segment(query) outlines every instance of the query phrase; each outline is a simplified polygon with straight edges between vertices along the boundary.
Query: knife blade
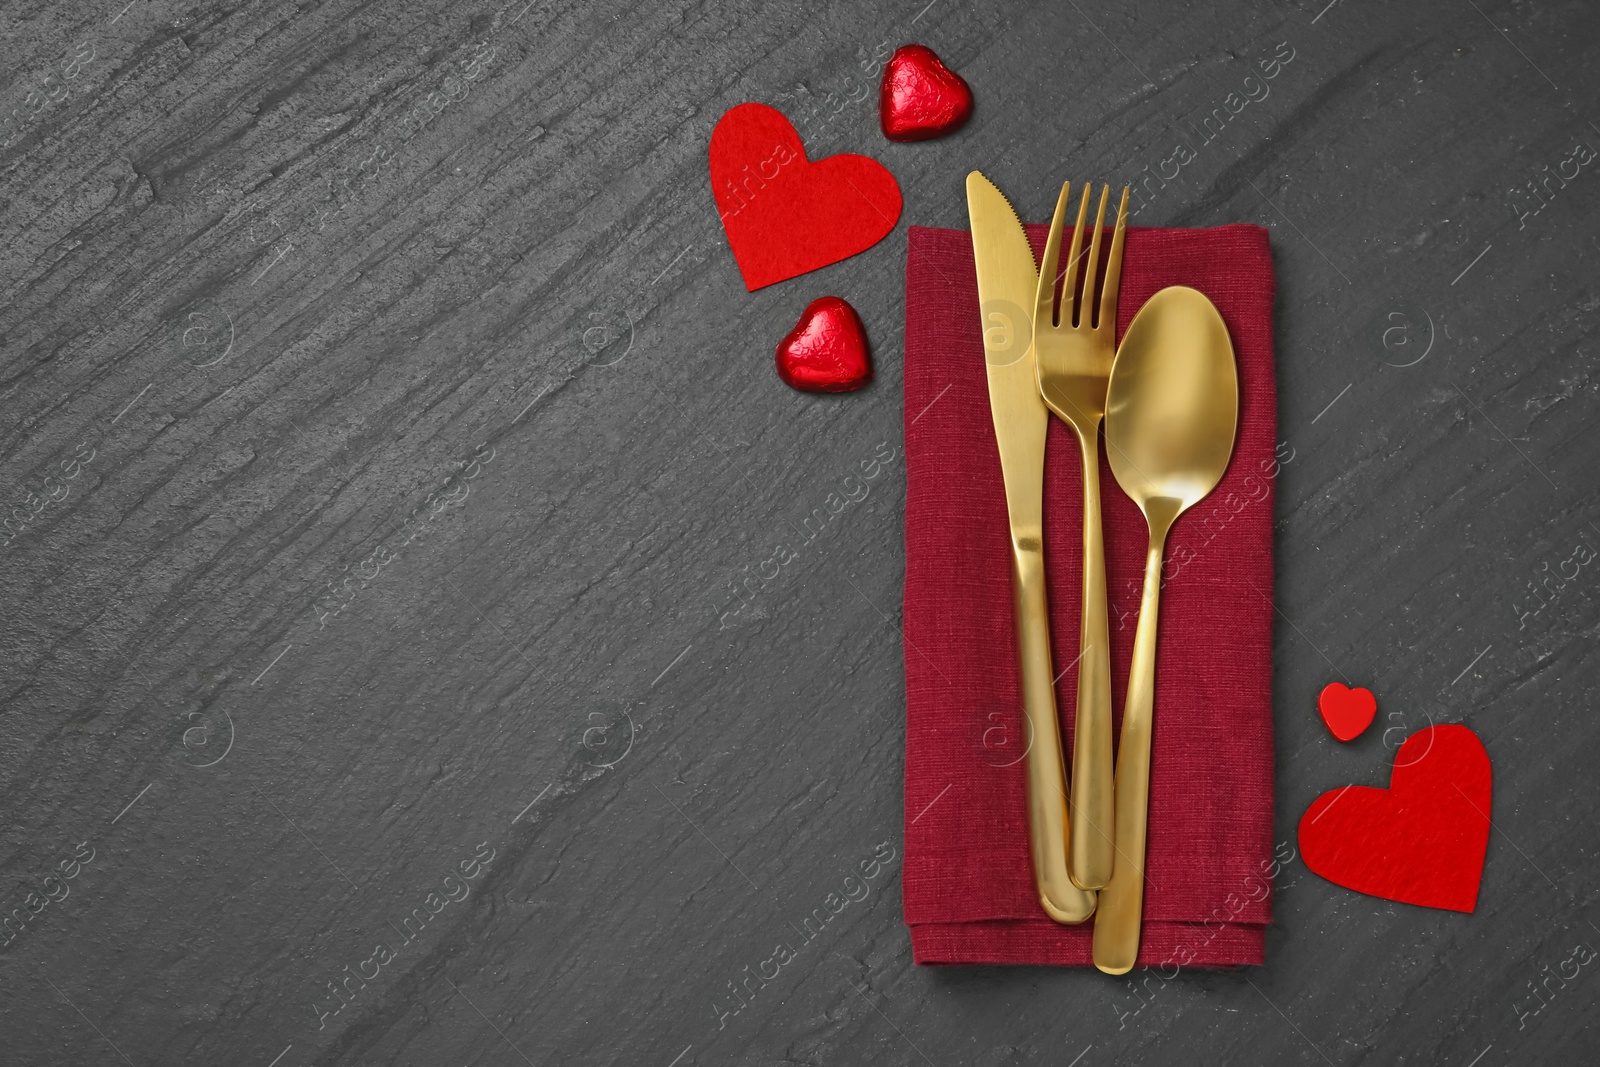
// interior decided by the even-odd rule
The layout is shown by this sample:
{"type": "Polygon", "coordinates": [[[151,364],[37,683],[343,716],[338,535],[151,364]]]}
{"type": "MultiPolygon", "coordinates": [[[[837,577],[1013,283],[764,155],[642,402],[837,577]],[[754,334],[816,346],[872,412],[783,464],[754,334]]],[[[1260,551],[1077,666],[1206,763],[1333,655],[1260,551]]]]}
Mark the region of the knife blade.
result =
{"type": "Polygon", "coordinates": [[[1067,871],[1068,837],[1066,781],[1052,671],[1042,549],[1043,470],[1049,415],[1037,385],[1032,346],[1032,312],[1038,275],[1031,246],[1011,203],[979,170],[967,175],[967,195],[976,269],[991,413],[1001,462],[1012,545],[1013,583],[1025,718],[1030,732],[1026,771],[1030,852],[1041,905],[1054,921],[1079,924],[1094,912],[1096,894],[1073,886],[1067,871]]]}

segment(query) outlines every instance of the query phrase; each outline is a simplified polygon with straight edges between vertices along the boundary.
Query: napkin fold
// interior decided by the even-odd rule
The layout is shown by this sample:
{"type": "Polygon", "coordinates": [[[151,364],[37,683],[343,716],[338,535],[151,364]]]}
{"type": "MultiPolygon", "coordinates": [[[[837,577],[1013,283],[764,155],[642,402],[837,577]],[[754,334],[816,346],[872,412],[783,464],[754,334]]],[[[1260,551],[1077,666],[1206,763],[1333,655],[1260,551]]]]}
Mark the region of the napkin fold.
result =
{"type": "MultiPolygon", "coordinates": [[[[907,687],[904,908],[917,964],[1091,964],[1092,920],[1079,926],[1056,925],[1041,909],[1032,879],[1024,799],[1025,734],[1015,640],[1007,511],[990,411],[971,236],[964,230],[910,228],[906,277],[905,427],[907,475],[904,647],[907,687]]],[[[1272,315],[1275,285],[1267,232],[1253,225],[1196,230],[1128,228],[1119,306],[1118,337],[1151,294],[1168,285],[1191,285],[1215,302],[1231,334],[1239,370],[1241,422],[1234,457],[1219,487],[1178,520],[1169,536],[1160,621],[1141,964],[1161,967],[1260,964],[1271,911],[1271,883],[1288,845],[1274,855],[1271,691],[1273,489],[1282,456],[1277,453],[1272,315]]],[[[1075,705],[1081,586],[1081,480],[1076,442],[1052,415],[1045,471],[1046,570],[1062,738],[1070,746],[1075,705]]],[[[1138,613],[1148,528],[1115,480],[1101,450],[1101,479],[1115,713],[1118,731],[1138,613]]],[[[1029,226],[1036,254],[1043,249],[1047,226],[1029,226]]]]}

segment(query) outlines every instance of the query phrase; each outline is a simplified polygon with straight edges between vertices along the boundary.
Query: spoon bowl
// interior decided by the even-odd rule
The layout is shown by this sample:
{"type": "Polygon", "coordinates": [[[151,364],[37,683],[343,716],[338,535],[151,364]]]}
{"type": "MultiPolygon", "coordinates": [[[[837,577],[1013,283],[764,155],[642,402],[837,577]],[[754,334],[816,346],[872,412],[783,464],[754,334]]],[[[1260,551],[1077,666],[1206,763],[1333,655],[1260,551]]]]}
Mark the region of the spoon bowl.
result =
{"type": "Polygon", "coordinates": [[[1236,362],[1226,326],[1211,301],[1195,289],[1176,286],[1160,290],[1139,310],[1121,342],[1109,384],[1105,428],[1110,466],[1121,488],[1140,507],[1151,524],[1152,540],[1165,533],[1176,516],[1210,493],[1223,476],[1232,454],[1238,422],[1238,391],[1236,362]]]}
{"type": "Polygon", "coordinates": [[[1147,562],[1114,780],[1114,836],[1116,859],[1110,882],[1101,890],[1095,920],[1093,956],[1097,968],[1116,975],[1128,972],[1137,960],[1142,914],[1159,601],[1164,543],[1175,519],[1217,487],[1231,459],[1238,424],[1238,377],[1231,341],[1222,318],[1209,299],[1193,288],[1171,287],[1158,291],[1139,311],[1119,345],[1108,388],[1105,434],[1109,463],[1121,488],[1143,511],[1149,527],[1147,562]]]}

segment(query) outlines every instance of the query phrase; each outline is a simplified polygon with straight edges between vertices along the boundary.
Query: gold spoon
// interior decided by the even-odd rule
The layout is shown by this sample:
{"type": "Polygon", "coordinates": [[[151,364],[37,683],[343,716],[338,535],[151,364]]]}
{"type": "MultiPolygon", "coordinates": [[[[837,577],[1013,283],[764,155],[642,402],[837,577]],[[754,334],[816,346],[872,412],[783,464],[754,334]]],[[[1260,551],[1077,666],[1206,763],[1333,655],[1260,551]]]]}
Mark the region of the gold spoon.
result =
{"type": "Polygon", "coordinates": [[[1093,940],[1094,964],[1105,973],[1124,974],[1134,966],[1138,954],[1143,896],[1159,599],[1165,538],[1177,517],[1214,489],[1230,462],[1238,423],[1238,380],[1231,340],[1221,316],[1206,296],[1189,287],[1168,287],[1157,292],[1137,313],[1119,346],[1109,380],[1105,432],[1109,462],[1118,483],[1145,515],[1149,529],[1148,555],[1115,772],[1115,865],[1110,882],[1100,891],[1093,940]]]}

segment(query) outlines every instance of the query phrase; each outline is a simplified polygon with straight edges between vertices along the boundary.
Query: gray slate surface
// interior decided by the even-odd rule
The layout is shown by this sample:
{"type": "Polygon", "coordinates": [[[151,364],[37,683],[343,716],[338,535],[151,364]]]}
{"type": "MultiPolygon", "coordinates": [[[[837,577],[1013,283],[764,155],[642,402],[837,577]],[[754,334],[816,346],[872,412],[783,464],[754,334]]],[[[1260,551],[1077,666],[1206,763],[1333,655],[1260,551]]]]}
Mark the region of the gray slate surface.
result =
{"type": "Polygon", "coordinates": [[[16,535],[0,551],[4,910],[27,917],[0,952],[0,1059],[7,1064],[1110,1064],[1580,1063],[1596,1054],[1594,924],[1597,568],[1568,562],[1600,541],[1595,493],[1598,163],[1563,163],[1600,146],[1593,5],[1566,2],[1107,4],[965,6],[545,3],[11,3],[0,48],[0,478],[16,535]],[[1280,879],[1266,967],[1243,973],[1107,976],[1047,969],[917,970],[900,920],[902,463],[897,462],[748,611],[720,625],[736,580],[883,442],[899,454],[905,225],[965,226],[962,175],[980,166],[1039,220],[1063,177],[1135,181],[1286,41],[1294,57],[1137,215],[1138,224],[1271,226],[1279,275],[1280,438],[1294,451],[1278,485],[1278,839],[1317,794],[1351,781],[1382,785],[1399,739],[1432,720],[1470,723],[1496,759],[1494,830],[1477,914],[1437,913],[1354,895],[1289,862],[1280,879]],[[717,116],[751,98],[801,118],[812,155],[864,150],[895,170],[907,199],[897,231],[863,256],[752,295],[744,291],[709,202],[703,152],[717,116]],[[913,40],[931,45],[975,86],[979,113],[958,136],[917,146],[885,143],[861,64],[913,40]],[[879,379],[855,396],[798,396],[773,375],[771,348],[811,297],[851,299],[872,333],[879,379]],[[896,857],[858,901],[736,1014],[730,989],[882,843],[896,857]],[[1314,715],[1316,691],[1343,677],[1379,692],[1379,727],[1340,747],[1314,715]]]}

